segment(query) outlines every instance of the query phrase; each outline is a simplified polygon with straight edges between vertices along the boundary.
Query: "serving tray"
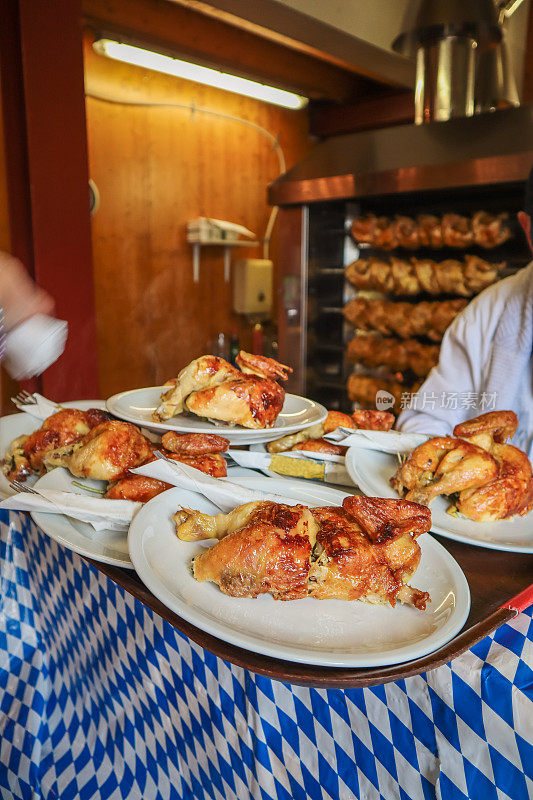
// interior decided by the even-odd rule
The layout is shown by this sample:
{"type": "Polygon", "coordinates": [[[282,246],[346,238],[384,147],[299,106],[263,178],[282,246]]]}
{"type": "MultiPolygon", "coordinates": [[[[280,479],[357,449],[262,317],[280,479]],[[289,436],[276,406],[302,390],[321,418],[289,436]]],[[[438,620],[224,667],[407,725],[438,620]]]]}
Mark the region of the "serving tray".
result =
{"type": "Polygon", "coordinates": [[[493,551],[445,539],[432,534],[456,559],[465,573],[471,592],[471,610],[463,630],[442,648],[420,659],[391,666],[360,669],[321,667],[288,662],[250,652],[229,644],[198,629],[172,612],[149,591],[133,571],[91,561],[95,567],[206,650],[225,660],[273,679],[295,684],[327,688],[359,688],[400,680],[438,667],[463,653],[533,602],[533,557],[517,553],[493,551]]]}

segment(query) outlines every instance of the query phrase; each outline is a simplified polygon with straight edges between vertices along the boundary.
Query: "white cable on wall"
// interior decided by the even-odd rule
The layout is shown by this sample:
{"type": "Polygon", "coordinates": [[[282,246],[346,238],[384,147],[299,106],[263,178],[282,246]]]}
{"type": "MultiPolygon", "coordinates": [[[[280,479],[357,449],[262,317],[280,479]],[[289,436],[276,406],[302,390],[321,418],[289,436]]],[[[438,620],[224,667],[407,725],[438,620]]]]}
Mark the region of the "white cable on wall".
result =
{"type": "MultiPolygon", "coordinates": [[[[256,130],[268,138],[278,158],[279,163],[280,175],[286,171],[286,164],[284,154],[277,137],[258,124],[246,119],[207,108],[197,106],[192,102],[188,104],[176,102],[163,102],[148,100],[129,100],[110,94],[91,91],[86,91],[86,96],[101,101],[123,105],[159,107],[177,108],[190,111],[192,114],[201,113],[243,124],[256,130]]],[[[263,258],[269,259],[269,247],[272,233],[279,209],[278,206],[273,206],[270,214],[263,239],[263,258]]]]}

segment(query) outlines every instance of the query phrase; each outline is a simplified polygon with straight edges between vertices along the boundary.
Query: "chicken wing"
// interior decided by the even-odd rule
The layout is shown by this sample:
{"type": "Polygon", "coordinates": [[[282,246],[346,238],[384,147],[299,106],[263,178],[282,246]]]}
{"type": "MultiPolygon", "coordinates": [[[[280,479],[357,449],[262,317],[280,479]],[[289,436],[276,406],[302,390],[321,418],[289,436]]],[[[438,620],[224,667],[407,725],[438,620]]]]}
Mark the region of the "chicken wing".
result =
{"type": "Polygon", "coordinates": [[[240,350],[236,358],[236,362],[243,374],[252,375],[265,379],[286,381],[288,378],[288,374],[293,372],[292,368],[283,364],[269,357],[252,354],[240,350]]]}
{"type": "Polygon", "coordinates": [[[228,362],[221,358],[209,355],[205,355],[194,360],[180,372],[176,380],[167,391],[162,394],[160,405],[153,414],[154,421],[161,422],[183,412],[186,398],[194,391],[200,389],[205,389],[216,386],[228,379],[238,377],[241,373],[228,362]]]}
{"type": "Polygon", "coordinates": [[[174,517],[177,534],[184,541],[196,541],[202,538],[218,538],[219,542],[193,559],[193,576],[200,581],[214,581],[225,594],[237,597],[254,597],[269,592],[275,599],[286,600],[305,598],[359,600],[367,602],[395,604],[397,600],[424,610],[429,594],[409,587],[408,582],[419,564],[420,550],[415,538],[430,528],[430,511],[410,503],[362,497],[344,499],[343,508],[307,508],[301,505],[291,506],[262,501],[245,504],[229,514],[220,514],[215,517],[186,509],[179,510],[174,517]]]}

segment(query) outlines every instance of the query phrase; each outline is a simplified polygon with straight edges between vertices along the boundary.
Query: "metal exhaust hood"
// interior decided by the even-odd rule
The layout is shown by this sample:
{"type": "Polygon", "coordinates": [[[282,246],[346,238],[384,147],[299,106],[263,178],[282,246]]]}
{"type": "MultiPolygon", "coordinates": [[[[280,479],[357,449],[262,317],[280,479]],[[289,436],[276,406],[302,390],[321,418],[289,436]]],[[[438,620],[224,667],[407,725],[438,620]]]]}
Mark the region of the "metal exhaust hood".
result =
{"type": "Polygon", "coordinates": [[[392,44],[394,50],[416,61],[415,97],[415,123],[420,124],[435,121],[446,121],[455,117],[462,117],[519,104],[518,94],[506,47],[505,36],[505,23],[523,0],[506,0],[495,6],[493,0],[413,0],[407,14],[402,32],[392,44]]]}
{"type": "Polygon", "coordinates": [[[533,164],[533,106],[525,105],[466,118],[450,119],[447,123],[433,122],[418,126],[412,124],[333,137],[316,145],[303,160],[275,181],[269,188],[269,201],[274,205],[288,205],[363,196],[518,181],[525,180],[533,164]]]}

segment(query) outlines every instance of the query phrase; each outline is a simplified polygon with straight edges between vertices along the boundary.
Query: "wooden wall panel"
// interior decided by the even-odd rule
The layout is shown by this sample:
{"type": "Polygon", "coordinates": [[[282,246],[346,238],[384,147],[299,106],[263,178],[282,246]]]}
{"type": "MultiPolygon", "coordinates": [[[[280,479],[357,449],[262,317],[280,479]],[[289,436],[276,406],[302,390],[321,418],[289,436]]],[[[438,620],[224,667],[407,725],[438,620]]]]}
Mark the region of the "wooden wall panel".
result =
{"type": "MultiPolygon", "coordinates": [[[[224,219],[245,225],[262,238],[268,218],[267,186],[279,173],[278,160],[267,139],[254,129],[232,121],[180,109],[113,104],[87,96],[87,113],[90,173],[100,191],[100,207],[92,219],[92,227],[100,383],[103,397],[128,388],[157,384],[174,375],[185,363],[204,352],[219,330],[228,333],[237,325],[243,346],[251,345],[250,323],[231,312],[231,286],[224,283],[222,249],[206,247],[202,252],[200,284],[192,283],[192,251],[186,240],[186,222],[201,215],[224,219]]],[[[189,103],[253,121],[279,137],[289,167],[302,157],[309,146],[306,112],[288,111],[254,100],[111,61],[93,53],[89,34],[85,41],[86,91],[127,99],[189,103]]],[[[262,248],[239,248],[237,256],[262,257],[262,248]]],[[[270,253],[276,263],[276,236],[270,253]]]]}

